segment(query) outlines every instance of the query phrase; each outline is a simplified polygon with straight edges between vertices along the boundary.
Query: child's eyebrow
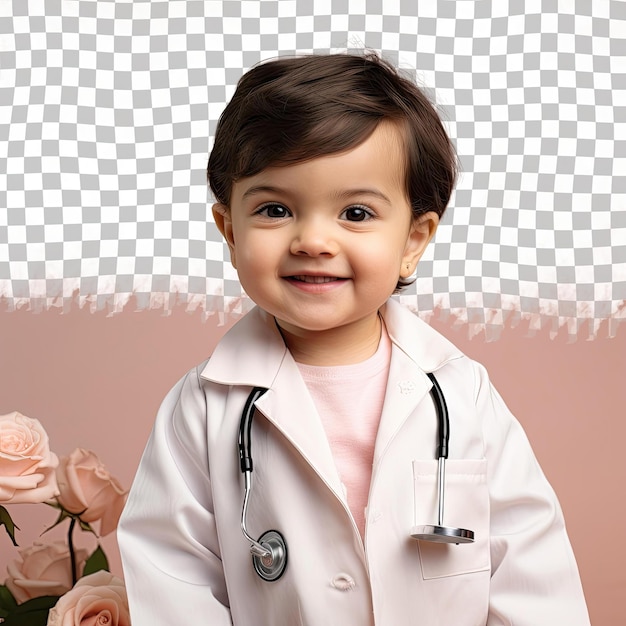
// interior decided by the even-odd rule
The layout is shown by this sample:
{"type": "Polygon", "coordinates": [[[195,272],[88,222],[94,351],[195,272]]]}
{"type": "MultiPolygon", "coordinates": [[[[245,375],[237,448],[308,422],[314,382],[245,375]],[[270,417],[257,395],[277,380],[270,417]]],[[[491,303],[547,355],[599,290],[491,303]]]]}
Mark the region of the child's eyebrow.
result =
{"type": "Polygon", "coordinates": [[[242,195],[242,199],[261,193],[267,193],[265,192],[274,193],[284,193],[284,190],[280,189],[280,188],[268,185],[259,185],[248,188],[242,195]]]}
{"type": "MultiPolygon", "coordinates": [[[[348,189],[339,191],[334,194],[335,197],[340,200],[347,200],[354,197],[367,195],[376,197],[391,205],[392,203],[388,196],[379,190],[374,188],[357,188],[355,189],[348,189]]],[[[246,190],[242,195],[242,199],[245,199],[251,196],[262,193],[286,193],[286,190],[270,185],[255,185],[246,190]]]]}
{"type": "Polygon", "coordinates": [[[366,195],[373,196],[382,200],[391,205],[392,203],[388,196],[379,190],[374,188],[359,188],[355,189],[349,189],[340,191],[336,195],[337,198],[343,200],[347,200],[353,197],[366,195]]]}

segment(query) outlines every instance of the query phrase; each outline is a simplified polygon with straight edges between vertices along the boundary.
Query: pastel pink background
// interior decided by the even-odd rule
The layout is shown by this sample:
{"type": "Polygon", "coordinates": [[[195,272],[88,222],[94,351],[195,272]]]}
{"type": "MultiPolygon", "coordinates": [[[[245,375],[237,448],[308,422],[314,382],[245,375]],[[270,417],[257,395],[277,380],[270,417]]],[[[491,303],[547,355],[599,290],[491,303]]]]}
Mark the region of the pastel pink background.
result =
{"type": "MultiPolygon", "coordinates": [[[[496,386],[525,427],[546,474],[560,497],[581,573],[594,626],[613,626],[626,623],[626,608],[622,597],[626,588],[625,494],[626,470],[626,411],[626,327],[619,327],[617,337],[608,339],[605,332],[593,341],[568,342],[565,333],[552,340],[545,331],[530,338],[525,328],[505,329],[498,341],[487,343],[480,337],[468,341],[466,327],[454,328],[451,322],[438,321],[432,323],[468,354],[486,365],[496,386]]],[[[168,317],[157,311],[132,312],[130,304],[124,313],[112,317],[77,309],[66,315],[54,310],[37,314],[26,311],[0,312],[0,414],[15,410],[40,420],[49,434],[52,448],[60,457],[78,446],[94,450],[112,473],[129,487],[158,405],[167,391],[185,371],[205,358],[226,328],[218,326],[216,316],[204,322],[199,314],[188,314],[178,308],[168,317]]],[[[20,543],[28,546],[56,517],[45,505],[24,505],[10,509],[20,529],[20,543]]],[[[2,529],[0,536],[0,583],[3,579],[7,561],[15,557],[15,551],[2,529]]],[[[102,541],[115,573],[122,573],[114,537],[110,536],[102,541]]],[[[65,526],[51,534],[63,537],[65,526]]]]}

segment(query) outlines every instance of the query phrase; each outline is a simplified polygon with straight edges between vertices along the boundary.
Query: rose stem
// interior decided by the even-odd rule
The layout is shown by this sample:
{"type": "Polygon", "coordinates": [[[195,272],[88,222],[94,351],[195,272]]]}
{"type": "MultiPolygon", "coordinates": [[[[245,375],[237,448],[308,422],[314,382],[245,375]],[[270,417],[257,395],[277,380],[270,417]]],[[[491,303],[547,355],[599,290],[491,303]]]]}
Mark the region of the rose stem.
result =
{"type": "Polygon", "coordinates": [[[73,533],[76,522],[76,518],[72,516],[71,520],[68,533],[68,544],[70,555],[72,575],[72,586],[76,585],[77,579],[77,567],[73,542],[73,533]]]}

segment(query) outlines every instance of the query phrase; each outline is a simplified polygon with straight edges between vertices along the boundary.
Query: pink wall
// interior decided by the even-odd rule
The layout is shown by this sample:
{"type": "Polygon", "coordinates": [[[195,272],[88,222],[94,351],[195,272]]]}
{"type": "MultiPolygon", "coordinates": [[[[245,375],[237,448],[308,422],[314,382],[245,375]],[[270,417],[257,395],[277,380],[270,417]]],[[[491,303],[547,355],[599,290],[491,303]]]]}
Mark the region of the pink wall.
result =
{"type": "MultiPolygon", "coordinates": [[[[581,571],[594,626],[610,626],[626,623],[626,609],[621,597],[626,586],[626,572],[622,565],[626,555],[622,534],[626,519],[623,482],[626,478],[626,457],[622,445],[626,438],[626,422],[623,418],[626,404],[626,329],[621,327],[617,337],[567,343],[565,336],[550,340],[545,332],[529,338],[523,328],[505,330],[500,340],[486,344],[480,337],[469,342],[466,328],[455,329],[440,320],[433,324],[473,357],[486,365],[497,387],[525,427],[545,471],[561,499],[581,571]]],[[[64,315],[54,311],[38,314],[22,311],[0,313],[0,414],[16,410],[41,420],[50,436],[52,449],[62,456],[78,446],[94,450],[113,474],[129,487],[156,410],[164,394],[187,369],[205,358],[226,327],[218,327],[215,317],[203,322],[199,314],[189,315],[178,309],[168,318],[157,311],[133,313],[129,306],[123,314],[113,317],[78,309],[64,315]]],[[[56,517],[44,505],[26,505],[10,508],[21,530],[21,545],[28,545],[56,517]]],[[[4,533],[0,531],[0,583],[6,564],[16,554],[4,533]]],[[[113,537],[103,540],[114,571],[122,572],[113,537]]]]}

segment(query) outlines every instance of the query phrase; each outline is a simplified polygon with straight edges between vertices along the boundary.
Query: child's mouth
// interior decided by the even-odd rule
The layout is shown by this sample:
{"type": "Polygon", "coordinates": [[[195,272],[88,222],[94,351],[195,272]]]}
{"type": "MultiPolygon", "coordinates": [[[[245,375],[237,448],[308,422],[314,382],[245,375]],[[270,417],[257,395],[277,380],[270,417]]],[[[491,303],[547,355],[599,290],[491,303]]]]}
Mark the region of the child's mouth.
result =
{"type": "Polygon", "coordinates": [[[315,284],[319,284],[331,282],[341,280],[337,277],[325,276],[299,275],[289,277],[296,281],[315,284]]]}

